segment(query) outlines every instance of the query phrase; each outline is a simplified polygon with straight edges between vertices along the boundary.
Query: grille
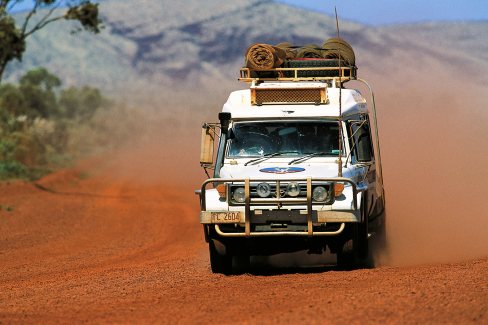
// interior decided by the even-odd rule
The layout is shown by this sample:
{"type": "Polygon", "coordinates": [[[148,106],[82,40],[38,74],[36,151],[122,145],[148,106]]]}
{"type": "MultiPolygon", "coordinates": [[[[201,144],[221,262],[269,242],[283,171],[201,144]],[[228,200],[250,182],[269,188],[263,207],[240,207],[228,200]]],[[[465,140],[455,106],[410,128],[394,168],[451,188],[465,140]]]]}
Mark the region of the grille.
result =
{"type": "MultiPolygon", "coordinates": [[[[280,198],[295,199],[306,199],[307,195],[306,191],[307,187],[306,183],[298,183],[300,191],[299,195],[295,197],[291,197],[286,194],[286,190],[288,183],[284,182],[279,185],[280,198]]],[[[334,189],[330,183],[318,183],[312,185],[312,192],[315,187],[320,186],[324,187],[328,193],[328,199],[323,202],[317,202],[313,201],[313,204],[332,204],[334,201],[334,197],[333,193],[334,189]]],[[[232,196],[234,191],[239,187],[244,187],[241,185],[234,184],[230,186],[230,190],[228,194],[230,198],[229,201],[230,205],[244,205],[244,203],[239,203],[235,201],[232,196]]],[[[257,184],[251,184],[250,189],[251,205],[252,203],[252,199],[263,199],[257,193],[257,184]]],[[[269,182],[271,193],[266,199],[272,200],[277,198],[277,185],[269,182]]],[[[269,202],[269,205],[276,205],[276,202],[269,202]]],[[[291,200],[288,204],[294,204],[291,200]]],[[[261,203],[258,205],[267,205],[262,203],[261,203]]]]}
{"type": "Polygon", "coordinates": [[[274,103],[274,104],[281,103],[301,103],[326,104],[326,93],[325,88],[305,88],[303,89],[252,89],[251,100],[253,105],[260,105],[274,103]]]}

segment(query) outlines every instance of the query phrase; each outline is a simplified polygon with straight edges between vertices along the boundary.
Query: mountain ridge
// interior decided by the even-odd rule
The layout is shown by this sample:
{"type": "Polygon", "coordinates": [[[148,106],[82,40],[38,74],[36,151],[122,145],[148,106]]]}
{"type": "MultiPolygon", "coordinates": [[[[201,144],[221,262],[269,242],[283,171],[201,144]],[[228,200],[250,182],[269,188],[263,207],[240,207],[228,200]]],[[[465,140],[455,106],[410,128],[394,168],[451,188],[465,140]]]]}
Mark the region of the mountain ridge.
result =
{"type": "MultiPolygon", "coordinates": [[[[154,88],[159,84],[171,88],[190,80],[196,84],[205,84],[207,79],[235,80],[243,60],[244,51],[251,43],[262,42],[272,44],[287,41],[300,45],[311,43],[321,44],[326,38],[336,36],[335,18],[325,14],[298,8],[268,0],[256,0],[251,2],[242,0],[212,0],[203,4],[197,1],[186,0],[178,2],[142,0],[136,6],[129,0],[106,0],[99,5],[106,28],[99,36],[81,32],[74,37],[69,35],[70,29],[61,24],[49,26],[29,39],[23,62],[15,62],[8,67],[5,80],[13,81],[30,68],[41,65],[56,73],[69,85],[92,84],[112,94],[134,92],[154,88]]],[[[373,27],[343,20],[340,27],[340,35],[352,45],[358,57],[357,64],[361,71],[384,70],[396,70],[398,62],[408,62],[415,65],[414,58],[423,64],[443,64],[451,66],[462,61],[461,70],[480,78],[485,82],[486,78],[482,72],[487,70],[488,48],[488,22],[458,23],[434,23],[379,27],[373,27]]]]}

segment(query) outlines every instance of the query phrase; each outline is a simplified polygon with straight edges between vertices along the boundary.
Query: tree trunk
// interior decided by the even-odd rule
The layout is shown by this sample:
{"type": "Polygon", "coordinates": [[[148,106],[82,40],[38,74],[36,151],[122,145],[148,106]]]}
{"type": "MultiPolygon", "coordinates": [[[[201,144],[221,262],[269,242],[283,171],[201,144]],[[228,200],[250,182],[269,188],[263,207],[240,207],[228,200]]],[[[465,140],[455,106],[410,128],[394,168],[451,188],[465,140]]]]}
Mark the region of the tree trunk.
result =
{"type": "Polygon", "coordinates": [[[2,82],[3,76],[6,66],[8,62],[4,60],[1,60],[0,63],[0,85],[2,82]]]}

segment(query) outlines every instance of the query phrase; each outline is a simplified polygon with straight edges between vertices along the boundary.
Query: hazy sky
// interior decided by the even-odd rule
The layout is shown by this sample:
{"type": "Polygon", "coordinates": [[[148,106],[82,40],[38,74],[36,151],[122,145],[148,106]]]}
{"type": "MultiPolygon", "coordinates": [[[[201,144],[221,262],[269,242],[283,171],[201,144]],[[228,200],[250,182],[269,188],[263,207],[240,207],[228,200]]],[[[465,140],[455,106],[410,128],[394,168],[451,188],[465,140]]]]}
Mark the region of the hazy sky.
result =
{"type": "Polygon", "coordinates": [[[339,18],[347,19],[372,25],[378,25],[396,23],[409,23],[429,21],[448,20],[483,20],[488,21],[488,0],[466,0],[462,1],[456,0],[276,0],[278,1],[296,6],[303,7],[323,12],[330,14],[334,14],[334,6],[337,7],[339,18]]]}
{"type": "MultiPolygon", "coordinates": [[[[462,1],[456,0],[274,0],[276,1],[327,13],[333,15],[335,6],[337,7],[339,18],[347,19],[372,25],[379,25],[397,23],[413,23],[418,22],[446,20],[452,21],[473,20],[483,20],[488,21],[488,0],[466,0],[462,1]]],[[[31,5],[32,0],[20,2],[16,9],[21,10],[31,5]]]]}

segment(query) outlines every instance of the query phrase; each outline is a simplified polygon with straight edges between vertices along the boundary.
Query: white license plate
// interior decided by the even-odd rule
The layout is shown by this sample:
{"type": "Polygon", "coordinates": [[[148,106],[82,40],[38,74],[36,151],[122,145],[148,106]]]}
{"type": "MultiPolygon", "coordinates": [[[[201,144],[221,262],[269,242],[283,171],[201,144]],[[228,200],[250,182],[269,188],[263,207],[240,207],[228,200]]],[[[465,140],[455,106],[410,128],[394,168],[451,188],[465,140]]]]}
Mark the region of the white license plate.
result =
{"type": "Polygon", "coordinates": [[[233,212],[211,212],[211,222],[214,223],[240,223],[241,219],[241,212],[235,211],[231,211],[233,212]]]}

